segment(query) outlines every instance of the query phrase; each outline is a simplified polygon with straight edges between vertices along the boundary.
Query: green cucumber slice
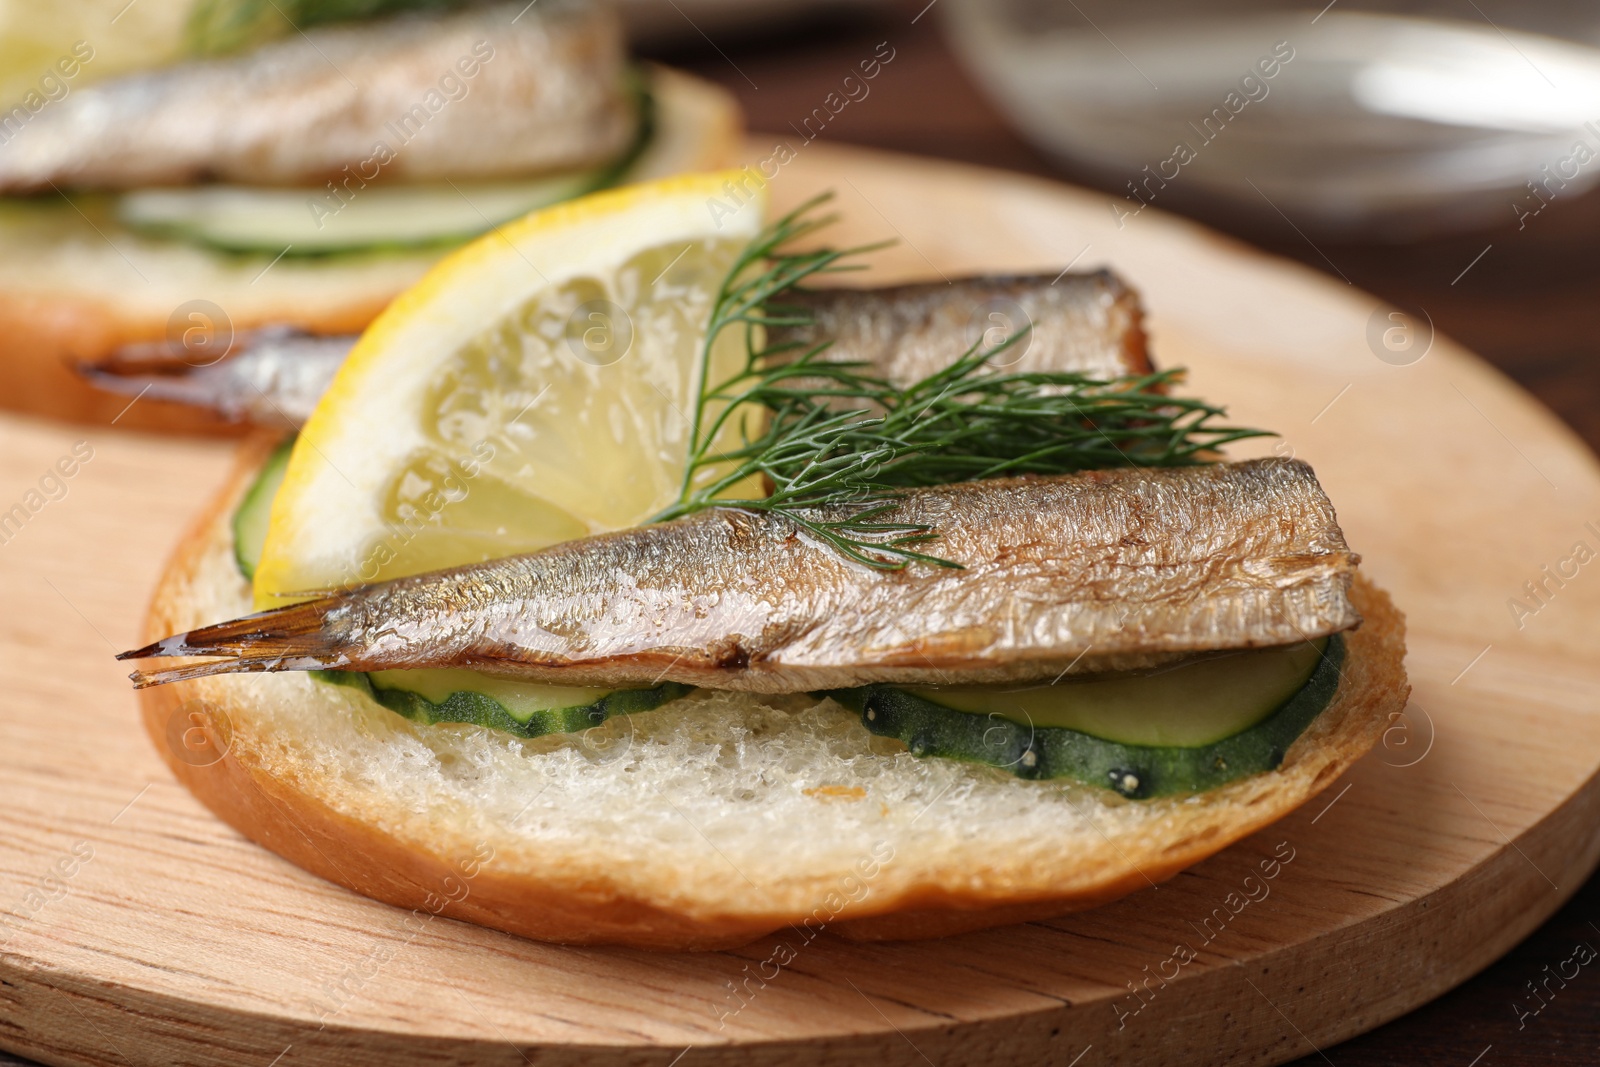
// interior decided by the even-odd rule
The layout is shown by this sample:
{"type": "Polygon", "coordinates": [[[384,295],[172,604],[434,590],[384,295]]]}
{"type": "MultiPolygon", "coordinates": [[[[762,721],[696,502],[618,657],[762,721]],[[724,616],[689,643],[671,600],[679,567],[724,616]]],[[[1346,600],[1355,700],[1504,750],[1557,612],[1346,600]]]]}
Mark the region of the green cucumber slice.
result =
{"type": "Polygon", "coordinates": [[[1234,735],[1194,747],[1125,744],[1064,727],[1031,726],[995,713],[981,714],[948,708],[906,690],[880,685],[829,694],[861,715],[862,724],[873,734],[900,739],[916,756],[935,756],[991,765],[1025,779],[1069,778],[1137,799],[1202,792],[1251,775],[1277,769],[1290,745],[1330,703],[1338,687],[1345,646],[1342,636],[1332,635],[1327,641],[1307,681],[1268,716],[1234,735]]]}
{"type": "Polygon", "coordinates": [[[454,185],[383,185],[361,189],[342,202],[326,189],[276,188],[218,185],[138,190],[122,195],[118,205],[118,219],[131,229],[159,237],[176,238],[232,252],[279,252],[288,247],[290,255],[320,254],[378,247],[409,247],[462,242],[504,222],[596,189],[609,167],[508,182],[459,182],[454,185]]]}
{"type": "Polygon", "coordinates": [[[232,521],[235,560],[242,575],[252,581],[262,553],[268,530],[272,503],[282,482],[296,438],[290,437],[277,447],[264,464],[236,510],[232,521]]]}
{"type": "Polygon", "coordinates": [[[1108,741],[1140,746],[1193,748],[1215,743],[1252,727],[1275,712],[1308,681],[1321,657],[1324,642],[1308,642],[1286,648],[1241,651],[1195,660],[1154,672],[1094,675],[1062,679],[1059,683],[1015,688],[991,686],[912,689],[907,691],[932,703],[963,712],[998,716],[1026,726],[1072,729],[1108,741]]]}
{"type": "MultiPolygon", "coordinates": [[[[523,683],[466,670],[445,669],[364,673],[316,670],[312,676],[326,682],[358,688],[386,708],[422,724],[469,723],[524,737],[579,731],[598,725],[610,717],[651,710],[689,693],[691,687],[670,682],[645,690],[612,690],[523,683]]],[[[235,559],[243,577],[252,580],[265,541],[273,499],[281,485],[296,438],[290,437],[272,453],[243,497],[232,519],[235,559]]]]}
{"type": "Polygon", "coordinates": [[[418,723],[431,725],[463,722],[526,738],[553,734],[581,732],[614,717],[652,710],[689,693],[692,687],[670,682],[650,689],[613,691],[536,685],[494,678],[466,670],[388,671],[365,674],[331,671],[312,672],[313,676],[330,683],[358,688],[384,707],[418,723]],[[446,676],[459,676],[460,683],[449,682],[446,676]],[[428,677],[407,679],[406,674],[428,677]]]}
{"type": "Polygon", "coordinates": [[[470,692],[495,700],[513,719],[526,724],[536,715],[556,710],[588,708],[611,691],[589,688],[546,685],[533,686],[464,669],[433,669],[429,670],[395,670],[368,673],[374,688],[383,691],[404,690],[436,705],[444,705],[456,696],[470,692]]]}

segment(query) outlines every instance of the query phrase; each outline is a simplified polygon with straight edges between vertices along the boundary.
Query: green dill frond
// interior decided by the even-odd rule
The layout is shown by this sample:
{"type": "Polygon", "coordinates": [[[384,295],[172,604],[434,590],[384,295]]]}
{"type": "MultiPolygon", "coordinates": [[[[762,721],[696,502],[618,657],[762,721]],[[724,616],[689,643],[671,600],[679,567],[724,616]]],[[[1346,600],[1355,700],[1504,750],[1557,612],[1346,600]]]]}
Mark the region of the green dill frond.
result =
{"type": "Polygon", "coordinates": [[[715,302],[700,367],[704,381],[713,344],[722,330],[742,324],[746,331],[747,363],[730,379],[703,388],[692,422],[689,458],[678,502],[653,518],[659,522],[715,507],[777,513],[851,560],[873,567],[899,570],[913,563],[950,567],[957,565],[921,549],[939,536],[933,527],[884,521],[899,493],[923,487],[1026,474],[1046,475],[1121,466],[1171,466],[1210,461],[1225,444],[1266,432],[1218,424],[1224,409],[1166,392],[1183,377],[1181,369],[1105,380],[1067,372],[1001,373],[989,361],[1027,335],[1024,330],[992,349],[972,348],[950,365],[902,388],[874,374],[866,364],[824,360],[828,344],[760,346],[761,327],[810,325],[811,316],[781,298],[808,277],[858,268],[841,260],[881,246],[791,253],[788,246],[835,220],[808,217],[827,193],[774,223],[740,256],[715,302]],[[743,446],[731,451],[712,448],[727,420],[761,408],[769,414],[760,433],[745,432],[743,446]],[[724,494],[757,475],[772,488],[768,497],[728,500],[724,494]]]}

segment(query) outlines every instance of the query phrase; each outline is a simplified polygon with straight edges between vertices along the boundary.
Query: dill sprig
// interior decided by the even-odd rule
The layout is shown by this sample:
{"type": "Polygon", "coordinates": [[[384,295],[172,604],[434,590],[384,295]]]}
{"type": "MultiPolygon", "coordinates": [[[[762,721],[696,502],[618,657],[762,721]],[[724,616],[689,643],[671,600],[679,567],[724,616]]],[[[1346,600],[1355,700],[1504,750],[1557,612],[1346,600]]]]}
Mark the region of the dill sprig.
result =
{"type": "Polygon", "coordinates": [[[1118,466],[1170,466],[1208,461],[1222,445],[1264,432],[1218,424],[1224,409],[1165,391],[1183,377],[1181,369],[1105,380],[1068,372],[1002,373],[989,360],[1027,335],[1023,330],[990,349],[975,345],[950,365],[902,388],[873,373],[869,364],[823,359],[830,343],[764,345],[764,328],[810,325],[810,315],[780,299],[809,276],[861,268],[840,261],[880,246],[791,252],[787,246],[836,220],[809,217],[826,193],[772,224],[740,255],[714,303],[700,367],[702,383],[708,379],[713,346],[724,329],[744,326],[747,359],[736,375],[702,390],[692,421],[689,458],[678,501],[652,519],[660,522],[715,507],[782,514],[804,531],[853,561],[877,568],[901,569],[915,562],[951,568],[959,565],[920,550],[939,535],[932,526],[886,521],[898,495],[909,489],[1020,474],[1055,474],[1118,466]],[[772,490],[762,498],[729,498],[730,491],[759,475],[772,490]],[[741,447],[721,450],[716,445],[730,419],[743,429],[741,447]]]}

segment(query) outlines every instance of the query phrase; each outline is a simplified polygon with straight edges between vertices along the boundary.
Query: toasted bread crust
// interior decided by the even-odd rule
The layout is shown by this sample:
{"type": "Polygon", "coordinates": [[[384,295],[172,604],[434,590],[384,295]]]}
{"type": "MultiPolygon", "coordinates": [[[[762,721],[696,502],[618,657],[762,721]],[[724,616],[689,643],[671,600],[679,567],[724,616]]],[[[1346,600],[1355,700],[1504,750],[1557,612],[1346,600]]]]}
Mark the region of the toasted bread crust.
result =
{"type": "MultiPolygon", "coordinates": [[[[315,277],[280,291],[251,278],[255,267],[229,283],[206,277],[205,264],[213,264],[217,278],[238,269],[239,258],[185,246],[184,279],[154,279],[178,284],[141,285],[130,271],[121,286],[81,284],[76,270],[85,252],[76,248],[61,267],[59,280],[37,288],[0,285],[0,408],[74,421],[171,432],[241,435],[245,429],[200,408],[143,398],[130,405],[130,398],[95,390],[74,371],[74,364],[104,360],[124,345],[163,340],[175,307],[196,294],[186,287],[222,285],[230,296],[223,302],[233,330],[245,331],[273,324],[293,325],[315,334],[359,333],[402,290],[425,271],[436,255],[408,253],[379,265],[357,257],[348,268],[318,268],[315,277]]],[[[672,142],[645,164],[641,177],[720,168],[736,161],[741,147],[742,119],[736,102],[723,90],[678,71],[654,68],[663,135],[672,142]]],[[[96,256],[124,271],[121,254],[108,240],[93,247],[96,256]]]]}
{"type": "MultiPolygon", "coordinates": [[[[682,950],[735,947],[781,927],[808,922],[817,896],[816,886],[770,892],[764,906],[748,907],[750,894],[729,885],[725,872],[682,872],[676,884],[641,888],[623,877],[630,857],[612,856],[613,870],[564,862],[555,848],[546,862],[474,867],[468,892],[459,860],[472,843],[444,828],[423,840],[394,830],[406,817],[383,809],[384,796],[368,797],[361,811],[338,810],[320,795],[308,763],[274,764],[260,756],[268,739],[250,734],[249,688],[229,679],[208,679],[145,690],[140,695],[145,726],[174,773],[200,800],[241,833],[304,869],[369,897],[546,941],[682,950]],[[198,700],[233,724],[225,757],[205,767],[177,758],[167,739],[172,718],[198,700]]],[[[1083,864],[1059,849],[1060,871],[1040,873],[1031,885],[969,877],[958,861],[942,876],[890,885],[827,915],[827,929],[854,940],[891,940],[936,937],[1095,907],[1174,874],[1289,813],[1324,789],[1367,751],[1405,706],[1404,621],[1387,596],[1359,576],[1351,593],[1366,622],[1349,635],[1342,681],[1332,704],[1289,750],[1280,769],[1213,790],[1199,805],[1180,798],[1145,802],[1153,825],[1114,843],[1118,861],[1083,864]]],[[[205,608],[205,583],[215,577],[219,556],[231,560],[230,515],[273,442],[263,438],[245,443],[236,475],[173,554],[155,594],[145,629],[148,640],[186,629],[205,608]]],[[[1018,792],[1040,784],[1014,780],[1018,792]]]]}

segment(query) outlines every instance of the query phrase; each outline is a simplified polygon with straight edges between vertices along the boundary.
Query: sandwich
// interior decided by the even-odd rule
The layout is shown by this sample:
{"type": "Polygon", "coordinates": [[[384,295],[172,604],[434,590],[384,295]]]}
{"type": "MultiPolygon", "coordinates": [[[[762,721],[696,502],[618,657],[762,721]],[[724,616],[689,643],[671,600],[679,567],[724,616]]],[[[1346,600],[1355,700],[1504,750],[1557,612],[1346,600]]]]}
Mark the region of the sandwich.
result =
{"type": "Polygon", "coordinates": [[[313,337],[357,332],[446,252],[536,208],[619,184],[727,164],[738,149],[741,118],[728,94],[689,75],[629,61],[619,19],[602,3],[551,0],[535,5],[460,0],[263,3],[253,0],[146,0],[122,12],[78,13],[41,9],[13,20],[11,51],[24,51],[18,70],[39,63],[44,84],[11,86],[0,121],[0,394],[12,409],[147,428],[210,429],[225,425],[197,408],[169,404],[154,393],[131,400],[88,388],[72,369],[79,364],[153,357],[205,368],[254,335],[313,337]]]}
{"type": "Polygon", "coordinates": [[[704,211],[726,176],[706,174],[594,195],[540,212],[450,257],[363,333],[293,439],[251,438],[236,475],[166,567],[133,676],[148,727],[176,774],[225,821],[295,863],[359,893],[547,941],[680,950],[737,946],[784,927],[872,940],[937,936],[1086,909],[1154,884],[1283,816],[1325,788],[1368,749],[1406,702],[1403,617],[1360,569],[1312,468],[1294,459],[1226,459],[1224,449],[1259,432],[1226,424],[1223,409],[1182,394],[1182,373],[1152,366],[1133,289],[1106,272],[841,290],[815,284],[851,264],[851,251],[817,246],[815,205],[766,225],[758,197],[729,220],[704,211]],[[524,255],[548,265],[542,281],[510,268],[524,255]]]}

